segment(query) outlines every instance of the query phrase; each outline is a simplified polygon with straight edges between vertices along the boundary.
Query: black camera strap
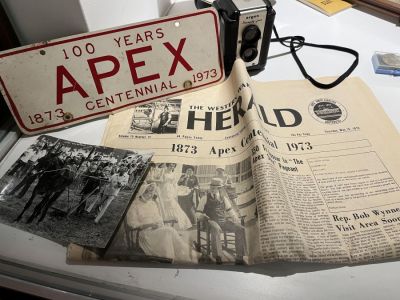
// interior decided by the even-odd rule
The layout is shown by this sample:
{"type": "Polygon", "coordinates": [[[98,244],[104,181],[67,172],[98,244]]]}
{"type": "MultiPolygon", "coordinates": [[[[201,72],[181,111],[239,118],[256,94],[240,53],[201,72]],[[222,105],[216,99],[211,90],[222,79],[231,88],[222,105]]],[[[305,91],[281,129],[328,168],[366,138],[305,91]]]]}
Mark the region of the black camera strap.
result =
{"type": "Polygon", "coordinates": [[[351,74],[358,64],[359,56],[358,52],[352,49],[344,47],[333,45],[326,45],[314,44],[305,42],[305,38],[302,36],[289,36],[280,38],[274,25],[273,30],[276,37],[275,39],[271,39],[271,42],[279,42],[284,46],[289,48],[292,55],[304,77],[312,83],[315,87],[322,89],[329,89],[335,87],[351,74]],[[349,68],[340,76],[334,81],[328,84],[326,84],[316,81],[313,77],[308,74],[300,60],[296,52],[304,46],[308,46],[311,47],[320,48],[339,51],[351,54],[355,56],[355,59],[349,68]]]}

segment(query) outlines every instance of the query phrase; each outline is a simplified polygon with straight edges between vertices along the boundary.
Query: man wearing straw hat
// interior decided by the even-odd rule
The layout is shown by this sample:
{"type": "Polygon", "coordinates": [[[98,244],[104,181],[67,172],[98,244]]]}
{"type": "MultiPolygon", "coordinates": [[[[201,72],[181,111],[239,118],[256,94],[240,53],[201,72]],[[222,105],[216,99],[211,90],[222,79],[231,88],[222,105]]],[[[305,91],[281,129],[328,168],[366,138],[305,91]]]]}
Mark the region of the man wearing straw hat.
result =
{"type": "Polygon", "coordinates": [[[211,239],[211,247],[213,258],[214,256],[217,264],[222,263],[223,252],[222,247],[221,235],[222,231],[235,232],[236,263],[241,264],[243,263],[245,233],[244,228],[241,224],[231,204],[229,199],[223,191],[224,185],[222,178],[212,178],[210,185],[210,189],[207,193],[207,195],[201,198],[197,210],[197,216],[198,220],[207,220],[210,227],[211,239]]]}

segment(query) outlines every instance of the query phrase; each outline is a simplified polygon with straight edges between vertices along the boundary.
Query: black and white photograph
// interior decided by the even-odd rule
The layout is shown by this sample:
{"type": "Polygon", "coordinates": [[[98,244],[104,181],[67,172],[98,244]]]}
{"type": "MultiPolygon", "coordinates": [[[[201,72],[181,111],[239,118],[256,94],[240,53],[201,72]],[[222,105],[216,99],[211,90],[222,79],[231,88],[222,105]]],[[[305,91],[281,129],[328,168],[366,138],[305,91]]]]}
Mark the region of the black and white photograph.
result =
{"type": "Polygon", "coordinates": [[[176,134],[179,120],[179,116],[181,108],[181,99],[166,99],[168,100],[157,101],[150,103],[137,106],[134,110],[129,131],[129,133],[142,134],[176,134]]]}
{"type": "Polygon", "coordinates": [[[258,239],[258,226],[250,158],[239,163],[225,166],[207,165],[184,165],[172,163],[151,163],[146,177],[127,213],[125,218],[109,247],[103,253],[86,250],[81,251],[81,260],[93,259],[118,260],[155,260],[174,263],[249,264],[249,250],[254,242],[246,239],[258,239]]]}
{"type": "Polygon", "coordinates": [[[147,169],[152,155],[148,153],[139,153],[131,151],[98,146],[87,145],[43,135],[25,151],[0,180],[0,222],[49,239],[64,245],[72,242],[82,245],[104,248],[108,243],[124,214],[136,189],[147,169]]]}

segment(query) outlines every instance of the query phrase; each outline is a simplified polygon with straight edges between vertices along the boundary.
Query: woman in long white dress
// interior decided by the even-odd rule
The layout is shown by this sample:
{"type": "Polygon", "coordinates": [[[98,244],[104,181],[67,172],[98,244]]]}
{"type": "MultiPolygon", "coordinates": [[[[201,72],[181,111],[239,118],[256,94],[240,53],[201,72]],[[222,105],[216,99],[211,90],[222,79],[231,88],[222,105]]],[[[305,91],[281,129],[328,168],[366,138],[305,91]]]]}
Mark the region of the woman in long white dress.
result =
{"type": "Polygon", "coordinates": [[[171,259],[175,262],[190,263],[197,263],[200,256],[200,253],[191,248],[189,244],[183,240],[176,230],[169,226],[165,226],[160,211],[156,193],[156,187],[155,183],[142,185],[138,195],[139,195],[134,201],[127,213],[127,222],[130,227],[136,230],[139,235],[139,245],[146,255],[167,258],[171,259]]]}
{"type": "Polygon", "coordinates": [[[177,221],[177,229],[185,230],[192,227],[192,223],[180,206],[178,202],[177,181],[175,170],[176,164],[171,163],[167,163],[164,169],[159,187],[159,191],[160,201],[163,209],[164,217],[164,221],[168,221],[173,220],[177,221]]]}

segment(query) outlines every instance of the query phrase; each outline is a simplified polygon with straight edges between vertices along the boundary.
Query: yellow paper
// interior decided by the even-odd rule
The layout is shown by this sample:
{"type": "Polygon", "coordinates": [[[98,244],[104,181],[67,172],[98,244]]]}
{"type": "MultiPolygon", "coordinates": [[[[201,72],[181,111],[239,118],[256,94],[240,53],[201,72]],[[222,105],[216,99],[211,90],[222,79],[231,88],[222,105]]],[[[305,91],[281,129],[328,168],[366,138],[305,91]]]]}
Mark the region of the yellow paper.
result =
{"type": "Polygon", "coordinates": [[[301,2],[329,16],[330,16],[339,12],[345,9],[352,7],[353,6],[349,3],[341,0],[298,0],[301,2]]]}

